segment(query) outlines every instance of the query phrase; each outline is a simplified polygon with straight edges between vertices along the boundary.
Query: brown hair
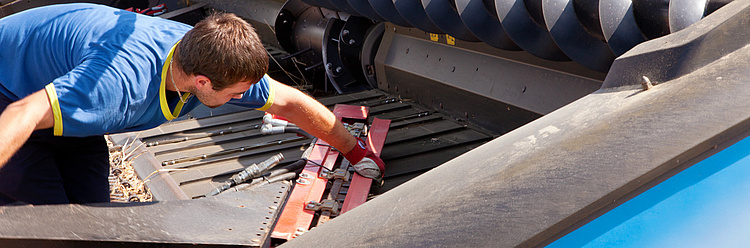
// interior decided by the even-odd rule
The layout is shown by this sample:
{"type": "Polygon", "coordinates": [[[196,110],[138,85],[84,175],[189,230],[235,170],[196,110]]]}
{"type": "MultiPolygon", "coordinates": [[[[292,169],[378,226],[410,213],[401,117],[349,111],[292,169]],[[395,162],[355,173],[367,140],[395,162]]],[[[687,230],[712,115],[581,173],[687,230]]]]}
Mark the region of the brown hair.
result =
{"type": "Polygon", "coordinates": [[[178,46],[177,61],[187,75],[203,75],[211,79],[214,90],[221,90],[239,82],[250,81],[255,82],[261,79],[268,69],[268,56],[265,49],[253,27],[244,20],[231,13],[213,13],[208,17],[196,24],[193,29],[187,32],[178,46]]]}

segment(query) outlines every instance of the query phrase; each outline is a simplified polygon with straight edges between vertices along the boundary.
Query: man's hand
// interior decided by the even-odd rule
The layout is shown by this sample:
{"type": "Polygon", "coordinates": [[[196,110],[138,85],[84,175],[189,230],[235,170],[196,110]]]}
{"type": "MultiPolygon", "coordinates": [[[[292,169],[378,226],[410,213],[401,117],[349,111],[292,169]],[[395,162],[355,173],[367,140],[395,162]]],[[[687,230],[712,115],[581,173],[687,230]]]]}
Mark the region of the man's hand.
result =
{"type": "Polygon", "coordinates": [[[343,155],[352,165],[355,169],[357,173],[364,177],[371,178],[375,180],[380,181],[384,174],[385,167],[384,162],[371,151],[367,148],[363,140],[357,137],[357,145],[350,151],[343,155]]]}

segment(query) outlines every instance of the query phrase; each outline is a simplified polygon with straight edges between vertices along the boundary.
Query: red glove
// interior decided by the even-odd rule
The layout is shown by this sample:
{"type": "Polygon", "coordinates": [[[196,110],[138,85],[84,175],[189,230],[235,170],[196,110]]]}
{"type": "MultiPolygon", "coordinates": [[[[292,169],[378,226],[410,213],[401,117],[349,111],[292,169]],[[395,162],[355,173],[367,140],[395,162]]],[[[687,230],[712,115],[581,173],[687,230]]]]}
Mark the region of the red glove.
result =
{"type": "Polygon", "coordinates": [[[384,174],[385,166],[384,162],[371,151],[366,147],[365,142],[361,138],[357,138],[357,143],[353,149],[347,153],[343,155],[351,164],[359,174],[365,177],[380,180],[384,174]]]}

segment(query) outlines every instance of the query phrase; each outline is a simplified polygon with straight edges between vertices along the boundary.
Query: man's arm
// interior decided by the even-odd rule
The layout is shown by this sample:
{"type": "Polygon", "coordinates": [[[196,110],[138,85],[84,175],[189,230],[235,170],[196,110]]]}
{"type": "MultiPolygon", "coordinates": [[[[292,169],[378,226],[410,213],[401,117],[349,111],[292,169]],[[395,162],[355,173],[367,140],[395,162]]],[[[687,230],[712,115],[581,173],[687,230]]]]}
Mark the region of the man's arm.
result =
{"type": "Polygon", "coordinates": [[[285,117],[290,121],[312,135],[321,139],[327,142],[342,153],[360,175],[381,181],[385,168],[383,161],[373,153],[367,149],[365,143],[351,135],[331,111],[311,97],[295,89],[273,80],[269,81],[275,88],[274,102],[267,112],[285,117]]]}
{"type": "Polygon", "coordinates": [[[53,127],[54,123],[53,115],[47,95],[45,90],[42,89],[20,100],[10,104],[0,115],[0,168],[2,168],[5,164],[28,139],[34,130],[44,129],[53,127]]]}
{"type": "Polygon", "coordinates": [[[312,135],[324,140],[341,152],[345,154],[353,149],[357,141],[336,118],[334,114],[324,106],[314,99],[298,90],[273,80],[269,80],[275,89],[275,93],[273,105],[266,111],[272,114],[283,116],[293,123],[312,135]]]}

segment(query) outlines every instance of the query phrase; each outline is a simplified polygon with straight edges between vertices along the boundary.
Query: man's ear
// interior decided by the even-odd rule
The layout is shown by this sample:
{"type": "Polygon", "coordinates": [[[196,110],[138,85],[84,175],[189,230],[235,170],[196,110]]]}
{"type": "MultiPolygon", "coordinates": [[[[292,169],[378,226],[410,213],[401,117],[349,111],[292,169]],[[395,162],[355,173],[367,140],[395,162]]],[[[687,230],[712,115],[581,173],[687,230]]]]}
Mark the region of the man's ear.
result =
{"type": "Polygon", "coordinates": [[[211,80],[207,77],[203,75],[199,75],[194,78],[195,87],[200,90],[206,87],[207,87],[211,88],[212,86],[211,80]]]}

